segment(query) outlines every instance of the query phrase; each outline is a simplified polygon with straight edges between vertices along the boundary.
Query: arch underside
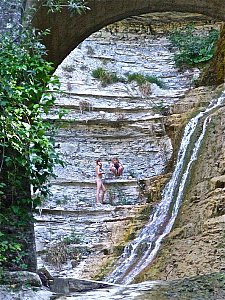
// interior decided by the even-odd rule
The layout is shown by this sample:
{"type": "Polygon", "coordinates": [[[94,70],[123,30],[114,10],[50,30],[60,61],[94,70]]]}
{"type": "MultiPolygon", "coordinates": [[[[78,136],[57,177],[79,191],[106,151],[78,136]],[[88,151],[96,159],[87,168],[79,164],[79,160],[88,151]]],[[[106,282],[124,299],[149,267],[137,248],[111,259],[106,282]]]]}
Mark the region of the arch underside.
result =
{"type": "Polygon", "coordinates": [[[148,13],[163,12],[173,12],[196,13],[208,16],[218,21],[225,20],[225,2],[218,0],[197,0],[141,0],[89,0],[87,4],[91,9],[82,15],[72,15],[66,8],[60,13],[48,13],[46,7],[42,7],[37,11],[32,23],[36,28],[42,30],[48,28],[52,31],[44,40],[48,54],[48,60],[52,61],[56,67],[60,64],[65,57],[81,42],[90,35],[107,25],[126,18],[132,16],[148,13]]]}

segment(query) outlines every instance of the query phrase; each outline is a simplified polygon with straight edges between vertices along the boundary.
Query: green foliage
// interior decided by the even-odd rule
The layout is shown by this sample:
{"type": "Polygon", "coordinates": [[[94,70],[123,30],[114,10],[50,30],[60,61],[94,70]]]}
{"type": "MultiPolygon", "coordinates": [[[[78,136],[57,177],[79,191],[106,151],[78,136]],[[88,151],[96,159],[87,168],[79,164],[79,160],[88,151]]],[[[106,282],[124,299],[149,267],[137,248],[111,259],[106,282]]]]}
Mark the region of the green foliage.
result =
{"type": "Polygon", "coordinates": [[[35,208],[43,198],[47,196],[49,192],[49,178],[54,176],[53,169],[56,164],[63,164],[54,148],[54,128],[49,122],[43,121],[43,116],[48,113],[55,100],[52,91],[58,91],[59,86],[57,77],[52,76],[53,69],[52,65],[44,60],[45,49],[41,42],[41,34],[36,35],[33,29],[28,29],[18,33],[17,37],[9,34],[0,37],[1,41],[0,50],[0,213],[0,229],[2,232],[0,238],[0,268],[11,266],[13,268],[20,264],[24,249],[24,237],[19,238],[12,234],[9,236],[8,232],[16,232],[16,228],[26,228],[32,219],[29,208],[35,208]],[[38,191],[39,196],[34,199],[32,199],[27,191],[32,184],[34,192],[38,191]]]}
{"type": "Polygon", "coordinates": [[[175,62],[178,67],[187,66],[192,66],[209,61],[213,57],[215,50],[215,44],[218,39],[219,33],[217,29],[211,29],[208,34],[201,35],[197,33],[193,25],[188,25],[185,29],[179,30],[181,29],[175,31],[171,34],[169,38],[173,46],[177,47],[180,53],[175,54],[175,62]]]}
{"type": "Polygon", "coordinates": [[[75,232],[77,231],[72,231],[70,235],[63,238],[63,242],[68,245],[71,244],[79,244],[81,243],[81,239],[80,235],[75,232]]]}
{"type": "Polygon", "coordinates": [[[61,12],[63,7],[67,7],[70,11],[74,13],[81,14],[89,10],[89,7],[87,7],[86,2],[85,0],[46,0],[46,4],[45,5],[50,9],[48,10],[54,13],[55,12],[61,12]]]}
{"type": "Polygon", "coordinates": [[[25,177],[30,178],[30,183],[34,186],[34,191],[39,190],[42,195],[46,196],[46,188],[45,184],[48,179],[53,173],[53,166],[60,161],[56,153],[51,135],[53,135],[54,130],[51,124],[43,121],[43,115],[48,113],[55,100],[53,94],[49,91],[49,87],[56,91],[58,90],[58,79],[52,75],[53,67],[43,59],[44,50],[43,46],[40,42],[39,38],[35,37],[32,31],[22,32],[17,43],[13,43],[11,37],[1,37],[0,56],[0,109],[1,113],[0,118],[0,144],[2,147],[1,165],[5,164],[8,169],[12,169],[10,182],[14,185],[19,185],[21,180],[15,172],[21,165],[26,171],[25,177]],[[17,155],[12,157],[11,155],[3,155],[10,147],[17,155]],[[47,131],[50,137],[46,135],[47,131]]]}
{"type": "Polygon", "coordinates": [[[118,184],[115,183],[115,184],[107,189],[107,192],[109,200],[110,205],[114,206],[119,205],[127,205],[129,204],[129,200],[124,192],[122,187],[118,184]]]}
{"type": "Polygon", "coordinates": [[[76,69],[74,65],[65,65],[63,66],[62,67],[63,71],[68,72],[69,72],[69,73],[74,71],[76,69]]]}
{"type": "Polygon", "coordinates": [[[138,85],[142,85],[148,82],[150,83],[154,83],[158,85],[159,87],[164,88],[165,86],[165,85],[162,80],[158,78],[155,76],[145,75],[138,73],[131,73],[127,75],[128,82],[130,82],[135,81],[138,85]]]}
{"type": "Polygon", "coordinates": [[[147,82],[152,83],[156,83],[159,87],[164,88],[165,86],[162,80],[154,76],[139,74],[141,73],[130,73],[126,74],[127,78],[128,79],[126,79],[119,77],[114,73],[110,72],[100,66],[92,71],[92,76],[100,81],[101,81],[102,86],[106,86],[113,83],[119,82],[123,82],[123,83],[135,81],[140,86],[147,83],[147,82]]]}
{"type": "Polygon", "coordinates": [[[110,72],[101,67],[97,67],[99,68],[93,70],[92,72],[92,76],[100,81],[101,81],[102,86],[106,86],[113,83],[120,82],[122,81],[122,79],[118,77],[115,73],[110,72]]]}
{"type": "Polygon", "coordinates": [[[26,255],[22,248],[21,244],[10,238],[4,234],[0,232],[0,271],[2,266],[3,265],[8,268],[16,270],[18,267],[18,265],[20,269],[26,268],[26,264],[24,264],[23,259],[26,255]]]}

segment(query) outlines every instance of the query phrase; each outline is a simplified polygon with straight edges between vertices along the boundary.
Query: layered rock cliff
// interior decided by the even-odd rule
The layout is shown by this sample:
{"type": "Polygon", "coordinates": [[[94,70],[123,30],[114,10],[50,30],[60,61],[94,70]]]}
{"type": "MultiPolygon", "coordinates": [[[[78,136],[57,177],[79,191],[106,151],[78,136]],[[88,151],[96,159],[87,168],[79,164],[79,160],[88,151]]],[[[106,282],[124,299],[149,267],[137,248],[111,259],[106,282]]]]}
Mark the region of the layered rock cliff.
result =
{"type": "MultiPolygon", "coordinates": [[[[136,280],[140,281],[148,279],[172,279],[212,273],[213,272],[223,270],[224,266],[224,224],[225,220],[224,215],[224,199],[225,195],[224,182],[224,129],[224,108],[220,107],[211,117],[206,136],[203,143],[198,160],[196,161],[192,170],[182,205],[180,209],[179,214],[172,231],[166,238],[154,262],[149,268],[144,270],[136,280]]],[[[218,89],[210,96],[217,97],[218,89]]],[[[194,99],[198,99],[197,93],[194,99]]],[[[221,86],[220,90],[225,87],[221,86]]]]}
{"type": "MultiPolygon", "coordinates": [[[[62,119],[63,126],[58,133],[56,141],[66,163],[65,169],[56,168],[57,179],[51,183],[52,196],[36,213],[36,237],[39,267],[46,266],[53,274],[72,275],[81,278],[102,278],[112,267],[113,262],[122,252],[125,245],[138,234],[155,202],[160,200],[160,193],[172,170],[184,126],[190,116],[219,94],[223,88],[193,88],[192,79],[198,75],[199,70],[178,71],[175,66],[169,42],[166,36],[172,29],[185,25],[194,18],[199,28],[210,27],[215,23],[200,15],[164,14],[155,14],[151,16],[139,16],[108,27],[92,36],[81,44],[65,61],[57,70],[62,82],[63,93],[54,109],[65,108],[70,112],[62,119]],[[108,206],[96,208],[95,201],[94,159],[102,157],[107,172],[106,181],[108,206]],[[141,86],[135,83],[123,83],[128,72],[156,76],[166,85],[162,89],[156,84],[149,84],[141,86]],[[91,76],[91,72],[99,67],[109,70],[121,78],[121,82],[106,87],[91,76]],[[110,159],[114,156],[119,156],[125,167],[123,177],[115,179],[108,170],[110,159]]],[[[215,272],[224,269],[225,176],[224,133],[224,108],[221,107],[212,114],[200,155],[193,168],[180,212],[173,229],[167,237],[152,265],[141,273],[137,281],[152,279],[173,279],[215,272]]],[[[218,75],[218,81],[205,80],[205,83],[220,83],[223,79],[223,40],[218,45],[218,52],[210,71],[218,75]]],[[[17,7],[12,6],[0,27],[4,29],[9,25],[17,7]]],[[[50,117],[54,119],[54,111],[50,117]]],[[[225,36],[222,30],[221,37],[225,36]]]]}
{"type": "MultiPolygon", "coordinates": [[[[63,128],[58,131],[57,143],[66,162],[66,168],[56,168],[58,177],[52,184],[52,196],[41,209],[37,218],[36,233],[40,267],[43,263],[56,274],[72,275],[82,278],[103,278],[128,241],[136,236],[146,220],[154,202],[160,200],[160,193],[172,170],[184,126],[190,116],[203,107],[212,99],[214,93],[212,88],[204,88],[192,89],[192,79],[200,74],[197,69],[182,71],[176,70],[170,43],[163,32],[167,32],[179,25],[180,20],[177,16],[172,22],[159,22],[160,16],[155,15],[150,23],[148,17],[140,17],[115,24],[95,34],[81,44],[65,61],[56,72],[60,76],[64,92],[58,100],[57,108],[68,108],[68,113],[63,119],[63,128]],[[108,207],[95,208],[95,194],[94,161],[98,156],[102,158],[107,173],[106,180],[108,207]],[[165,87],[161,88],[155,84],[149,84],[142,88],[135,83],[123,83],[126,73],[138,73],[155,76],[164,82],[165,87]],[[123,79],[119,82],[106,86],[92,77],[92,72],[100,67],[123,79]],[[119,156],[125,167],[122,178],[113,178],[108,169],[110,159],[114,156],[119,156]],[[63,255],[66,239],[73,255],[63,255]]],[[[197,207],[197,200],[191,202],[193,210],[191,215],[186,199],[173,231],[163,244],[162,251],[156,259],[155,264],[143,273],[138,280],[176,278],[211,272],[219,269],[218,261],[221,250],[213,261],[206,256],[199,257],[201,268],[195,264],[198,247],[203,246],[205,253],[215,252],[216,247],[207,249],[207,244],[200,243],[199,236],[192,235],[191,231],[208,222],[202,202],[206,201],[203,196],[209,191],[206,184],[210,178],[221,175],[219,168],[214,169],[216,157],[211,157],[211,169],[196,167],[201,174],[189,183],[189,192],[185,198],[202,198],[197,207]],[[191,259],[187,258],[188,269],[183,258],[189,252],[194,253],[191,259]],[[193,241],[192,250],[184,246],[193,241]],[[190,239],[183,239],[183,231],[190,239]],[[196,191],[197,179],[201,184],[196,191]],[[180,243],[184,243],[181,252],[177,251],[181,248],[180,243]],[[190,215],[191,222],[186,221],[190,215]]],[[[197,16],[199,29],[207,26],[201,16],[197,16]]],[[[207,228],[202,234],[208,238],[212,235],[207,228]]],[[[222,151],[222,143],[216,147],[222,151]]],[[[219,237],[222,233],[218,226],[219,237]]],[[[54,119],[54,110],[50,117],[54,119]]]]}

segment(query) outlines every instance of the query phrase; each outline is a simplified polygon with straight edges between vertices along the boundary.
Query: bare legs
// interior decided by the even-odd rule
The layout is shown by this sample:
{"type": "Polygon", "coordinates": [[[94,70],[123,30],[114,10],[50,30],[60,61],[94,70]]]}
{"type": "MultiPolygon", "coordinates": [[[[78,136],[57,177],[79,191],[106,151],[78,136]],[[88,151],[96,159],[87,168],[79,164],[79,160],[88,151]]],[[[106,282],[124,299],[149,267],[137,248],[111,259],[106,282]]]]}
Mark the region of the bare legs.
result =
{"type": "Polygon", "coordinates": [[[116,169],[113,165],[110,169],[110,170],[115,176],[119,176],[122,175],[123,171],[123,167],[121,166],[120,165],[118,169],[116,169]]]}
{"type": "Polygon", "coordinates": [[[96,203],[104,203],[105,199],[105,195],[106,189],[102,181],[102,179],[97,179],[96,182],[97,186],[96,197],[96,203]],[[102,191],[102,196],[100,201],[100,194],[102,191]]]}

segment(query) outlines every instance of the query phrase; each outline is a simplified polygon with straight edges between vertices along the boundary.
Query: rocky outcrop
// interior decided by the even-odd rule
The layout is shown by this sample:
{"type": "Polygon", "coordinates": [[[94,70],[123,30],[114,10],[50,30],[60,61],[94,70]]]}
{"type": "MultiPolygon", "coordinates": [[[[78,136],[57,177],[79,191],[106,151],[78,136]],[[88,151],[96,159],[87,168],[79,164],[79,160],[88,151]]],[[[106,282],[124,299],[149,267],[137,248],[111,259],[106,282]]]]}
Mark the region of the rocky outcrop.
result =
{"type": "MultiPolygon", "coordinates": [[[[138,181],[164,173],[172,154],[171,140],[166,133],[164,111],[182,98],[189,87],[194,71],[185,73],[178,72],[172,60],[173,55],[169,50],[169,41],[164,37],[152,36],[144,32],[142,38],[136,31],[127,35],[129,24],[121,26],[120,32],[115,24],[116,30],[107,29],[97,33],[81,44],[64,62],[55,73],[60,76],[64,93],[57,101],[57,108],[66,108],[70,111],[62,120],[63,128],[59,130],[56,142],[66,164],[64,168],[56,167],[57,180],[52,182],[52,189],[51,206],[55,206],[62,201],[67,207],[95,202],[95,159],[101,157],[106,174],[105,181],[108,191],[107,202],[111,204],[134,204],[141,203],[143,199],[140,196],[138,181]],[[125,81],[128,73],[133,73],[152,76],[164,83],[165,88],[161,88],[155,84],[148,84],[149,90],[147,95],[137,83],[120,82],[105,86],[92,76],[92,72],[101,68],[116,75],[121,81],[125,81]],[[109,163],[114,156],[118,156],[124,166],[123,176],[115,179],[109,171],[109,163]]],[[[191,101],[189,108],[195,104],[191,101]]]]}
{"type": "Polygon", "coordinates": [[[199,84],[202,85],[208,86],[213,85],[218,85],[224,83],[225,73],[225,28],[224,24],[223,24],[220,31],[220,37],[217,43],[216,50],[216,52],[213,59],[211,60],[209,65],[205,70],[202,75],[200,81],[199,79],[199,84]]]}
{"type": "Polygon", "coordinates": [[[70,276],[78,278],[93,279],[104,270],[105,274],[117,256],[121,254],[126,243],[131,239],[135,237],[142,227],[146,220],[145,205],[129,206],[105,206],[99,207],[79,208],[72,210],[51,210],[43,209],[40,216],[36,216],[36,241],[39,267],[45,266],[50,271],[52,275],[63,276],[70,276]]]}
{"type": "Polygon", "coordinates": [[[184,199],[177,219],[174,228],[164,241],[162,249],[159,252],[153,264],[138,277],[137,281],[149,279],[171,279],[211,273],[223,269],[224,265],[224,221],[225,223],[224,204],[225,199],[224,180],[225,161],[224,152],[224,140],[225,126],[224,119],[225,109],[222,107],[213,113],[211,117],[206,136],[204,140],[199,158],[195,163],[190,175],[190,178],[184,199]]]}
{"type": "MultiPolygon", "coordinates": [[[[48,118],[55,119],[55,111],[60,108],[68,108],[68,113],[62,119],[63,126],[58,132],[56,143],[66,163],[65,168],[56,167],[57,179],[52,181],[52,195],[45,203],[37,216],[36,234],[39,267],[43,264],[56,275],[73,276],[80,278],[101,279],[108,272],[128,241],[136,236],[145,222],[154,202],[159,200],[162,188],[170,175],[184,125],[196,109],[200,109],[208,103],[212,96],[212,91],[208,88],[199,88],[186,93],[190,89],[192,76],[198,74],[198,70],[179,72],[174,65],[170,44],[165,36],[154,36],[141,27],[141,20],[147,22],[147,16],[116,24],[96,33],[78,47],[55,72],[60,76],[64,93],[57,99],[57,105],[48,118]],[[95,160],[101,156],[106,171],[107,205],[103,207],[95,207],[95,160]],[[130,83],[125,80],[128,73],[132,73],[155,76],[165,84],[164,89],[154,84],[149,84],[148,94],[135,82],[130,83]],[[92,72],[100,67],[123,79],[116,83],[107,85],[92,76],[92,72]],[[114,156],[118,156],[125,167],[122,178],[114,178],[108,170],[110,159],[114,156]],[[143,30],[143,35],[138,31],[143,30]],[[129,31],[130,25],[133,30],[129,31]]],[[[198,25],[202,27],[202,19],[198,25]]]]}
{"type": "MultiPolygon", "coordinates": [[[[144,299],[161,299],[165,300],[176,299],[188,299],[197,300],[201,299],[216,300],[223,300],[225,296],[225,288],[224,290],[225,277],[223,272],[222,272],[204,276],[198,276],[190,278],[186,278],[181,280],[166,281],[149,281],[143,282],[139,284],[134,284],[126,286],[114,286],[96,290],[90,291],[82,294],[78,292],[72,294],[74,299],[81,300],[85,299],[89,300],[98,299],[105,299],[109,300],[122,299],[128,299],[135,296],[135,299],[139,300],[144,299]]],[[[70,297],[62,296],[57,300],[63,300],[70,299],[70,297]]]]}
{"type": "Polygon", "coordinates": [[[53,293],[46,288],[42,286],[42,283],[39,276],[35,273],[30,272],[26,271],[15,271],[13,272],[5,272],[3,277],[1,277],[0,282],[0,299],[9,300],[23,299],[42,300],[48,300],[52,299],[53,293]]]}
{"type": "MultiPolygon", "coordinates": [[[[57,178],[51,182],[51,188],[52,196],[44,203],[36,217],[36,239],[39,258],[38,262],[39,266],[45,265],[56,274],[71,275],[83,278],[101,278],[110,267],[115,258],[120,255],[126,243],[137,234],[146,220],[149,210],[145,203],[154,201],[149,195],[154,192],[144,188],[151,177],[155,180],[165,172],[172,155],[172,149],[171,138],[166,134],[165,116],[162,112],[182,98],[189,87],[191,78],[195,71],[180,74],[172,61],[172,55],[168,49],[169,43],[165,37],[152,36],[144,31],[141,37],[136,29],[127,36],[129,22],[121,26],[121,30],[109,28],[95,34],[79,46],[65,61],[55,73],[60,76],[64,93],[57,99],[57,105],[47,118],[55,119],[54,111],[60,108],[68,109],[68,113],[62,119],[62,128],[58,131],[56,142],[66,164],[65,168],[55,167],[57,178]],[[148,84],[149,89],[147,95],[137,83],[120,82],[105,86],[91,75],[93,71],[100,67],[106,69],[124,80],[128,72],[154,76],[165,83],[165,88],[160,88],[155,84],[148,84]],[[106,200],[109,205],[102,207],[95,207],[95,160],[101,156],[106,174],[105,183],[107,190],[106,200]],[[125,168],[122,176],[115,179],[109,171],[110,159],[118,155],[125,168]],[[66,253],[65,247],[70,248],[73,255],[66,253]],[[81,241],[74,242],[76,235],[81,241]],[[66,240],[71,245],[65,246],[66,240]]],[[[160,193],[160,188],[155,183],[156,193],[160,193]]],[[[196,106],[190,101],[190,107],[196,106]]]]}

